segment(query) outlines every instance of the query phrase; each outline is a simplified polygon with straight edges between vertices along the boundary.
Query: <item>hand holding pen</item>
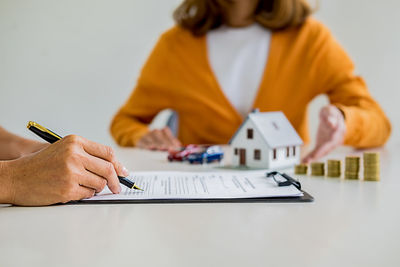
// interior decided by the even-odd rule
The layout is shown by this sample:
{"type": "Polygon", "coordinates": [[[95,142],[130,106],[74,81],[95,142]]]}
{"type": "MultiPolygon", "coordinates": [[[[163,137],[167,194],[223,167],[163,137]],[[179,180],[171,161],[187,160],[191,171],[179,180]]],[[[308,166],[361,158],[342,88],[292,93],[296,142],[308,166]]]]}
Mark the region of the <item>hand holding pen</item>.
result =
{"type": "Polygon", "coordinates": [[[128,172],[115,158],[113,150],[108,147],[88,140],[82,137],[72,135],[61,139],[52,145],[36,153],[9,162],[6,167],[2,169],[2,173],[7,173],[10,182],[2,185],[7,188],[7,203],[30,206],[45,205],[88,198],[99,192],[107,185],[113,193],[119,193],[121,190],[119,176],[127,176],[128,172]]]}
{"type": "Polygon", "coordinates": [[[10,192],[9,202],[18,205],[33,206],[54,204],[55,203],[64,203],[75,200],[92,197],[96,192],[100,192],[107,184],[113,193],[119,193],[121,190],[117,174],[126,176],[128,173],[115,158],[111,149],[105,146],[98,144],[77,136],[72,135],[66,137],[55,143],[40,151],[13,161],[10,170],[16,170],[9,174],[12,182],[8,191],[10,192]]]}
{"type": "MultiPolygon", "coordinates": [[[[27,128],[40,137],[48,142],[52,144],[62,139],[62,137],[50,130],[42,126],[37,123],[30,121],[27,126],[27,128]]],[[[118,166],[122,166],[116,159],[114,156],[114,153],[111,147],[103,146],[107,151],[104,152],[99,155],[93,155],[105,160],[107,160],[113,164],[116,170],[118,170],[118,166]]],[[[142,189],[138,187],[135,183],[126,178],[129,174],[125,167],[122,167],[121,173],[125,173],[125,176],[118,175],[119,182],[127,187],[131,189],[135,189],[143,191],[142,189]]],[[[113,168],[110,165],[109,168],[113,168]]],[[[86,140],[89,142],[91,141],[86,140]]],[[[100,144],[95,144],[98,145],[100,144]]]]}

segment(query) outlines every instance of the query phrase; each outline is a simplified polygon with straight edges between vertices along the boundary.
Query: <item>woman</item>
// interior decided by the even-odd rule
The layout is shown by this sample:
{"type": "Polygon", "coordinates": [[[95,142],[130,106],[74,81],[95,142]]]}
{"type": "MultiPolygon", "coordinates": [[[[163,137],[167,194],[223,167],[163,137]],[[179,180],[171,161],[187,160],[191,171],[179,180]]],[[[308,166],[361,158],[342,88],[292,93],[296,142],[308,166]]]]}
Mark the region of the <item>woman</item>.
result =
{"type": "Polygon", "coordinates": [[[383,145],[389,137],[391,129],[390,123],[379,106],[371,97],[363,80],[353,74],[354,64],[322,24],[309,17],[311,10],[304,0],[186,0],[175,10],[174,17],[177,25],[162,35],[143,69],[136,88],[129,99],[116,115],[111,125],[111,134],[120,145],[154,149],[165,149],[185,143],[227,143],[251,109],[258,108],[261,112],[282,110],[305,142],[309,142],[307,108],[312,99],[321,94],[327,94],[331,104],[322,108],[315,150],[305,157],[305,162],[317,159],[342,144],[350,145],[359,148],[383,145]],[[168,129],[149,131],[147,125],[158,112],[166,108],[171,108],[179,114],[179,128],[176,140],[168,129]]]}

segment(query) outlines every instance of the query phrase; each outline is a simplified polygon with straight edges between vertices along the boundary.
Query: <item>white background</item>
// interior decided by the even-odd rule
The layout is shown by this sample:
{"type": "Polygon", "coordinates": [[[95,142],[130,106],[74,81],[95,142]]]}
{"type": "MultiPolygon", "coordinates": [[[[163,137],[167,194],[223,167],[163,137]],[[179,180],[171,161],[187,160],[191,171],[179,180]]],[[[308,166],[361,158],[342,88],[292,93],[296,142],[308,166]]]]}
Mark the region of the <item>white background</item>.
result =
{"type": "MultiPolygon", "coordinates": [[[[63,135],[75,133],[105,144],[113,144],[108,129],[111,118],[127,98],[135,84],[140,69],[160,34],[173,25],[171,14],[181,0],[56,0],[0,0],[0,126],[24,136],[36,138],[24,128],[28,120],[35,120],[63,135]]],[[[383,107],[392,122],[395,136],[400,115],[397,101],[400,99],[399,87],[400,53],[400,34],[397,28],[400,23],[398,13],[400,2],[393,0],[376,1],[354,0],[319,0],[320,6],[315,16],[326,24],[355,61],[358,73],[362,74],[368,83],[371,93],[383,107]]],[[[327,102],[324,97],[320,97],[311,105],[312,132],[315,133],[319,107],[327,102]]]]}

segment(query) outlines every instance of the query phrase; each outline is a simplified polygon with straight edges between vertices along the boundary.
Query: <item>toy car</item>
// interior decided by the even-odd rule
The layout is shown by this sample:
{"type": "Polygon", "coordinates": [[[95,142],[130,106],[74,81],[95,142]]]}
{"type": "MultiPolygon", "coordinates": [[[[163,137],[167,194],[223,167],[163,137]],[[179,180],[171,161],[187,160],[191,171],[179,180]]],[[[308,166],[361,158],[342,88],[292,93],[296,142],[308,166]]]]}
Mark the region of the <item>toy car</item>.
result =
{"type": "Polygon", "coordinates": [[[203,150],[200,146],[191,144],[192,145],[188,145],[185,147],[180,148],[182,149],[169,151],[168,158],[168,159],[170,162],[175,161],[183,161],[187,159],[187,158],[191,153],[195,153],[199,152],[203,150]]]}
{"type": "Polygon", "coordinates": [[[224,153],[220,146],[211,146],[207,148],[202,152],[198,153],[193,153],[187,156],[187,159],[191,164],[196,163],[201,163],[199,164],[205,163],[209,163],[215,161],[221,161],[223,157],[224,153]]]}

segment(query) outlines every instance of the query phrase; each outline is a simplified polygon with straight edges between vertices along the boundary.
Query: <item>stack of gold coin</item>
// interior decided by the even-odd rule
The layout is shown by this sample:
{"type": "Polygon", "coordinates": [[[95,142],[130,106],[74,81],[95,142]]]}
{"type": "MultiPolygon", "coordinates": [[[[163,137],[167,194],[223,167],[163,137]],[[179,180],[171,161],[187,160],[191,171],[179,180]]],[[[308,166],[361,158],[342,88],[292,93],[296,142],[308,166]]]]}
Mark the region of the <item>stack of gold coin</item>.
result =
{"type": "Polygon", "coordinates": [[[301,175],[305,175],[307,174],[308,166],[305,164],[298,164],[300,165],[295,165],[295,171],[294,169],[295,174],[301,175]]]}
{"type": "Polygon", "coordinates": [[[345,178],[348,179],[358,179],[359,177],[360,161],[360,157],[353,156],[349,156],[345,158],[345,178]]]}
{"type": "Polygon", "coordinates": [[[314,162],[312,163],[311,164],[311,175],[316,176],[324,176],[325,174],[325,168],[324,163],[318,162],[314,162]]]}
{"type": "Polygon", "coordinates": [[[340,177],[341,173],[341,161],[339,160],[328,160],[327,163],[327,176],[330,177],[340,177]]]}
{"type": "Polygon", "coordinates": [[[380,158],[379,153],[367,152],[365,152],[363,156],[364,177],[364,180],[369,181],[379,181],[380,179],[380,158]]]}

